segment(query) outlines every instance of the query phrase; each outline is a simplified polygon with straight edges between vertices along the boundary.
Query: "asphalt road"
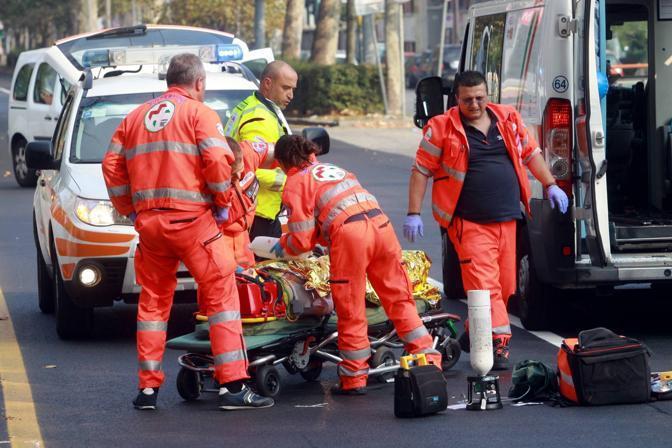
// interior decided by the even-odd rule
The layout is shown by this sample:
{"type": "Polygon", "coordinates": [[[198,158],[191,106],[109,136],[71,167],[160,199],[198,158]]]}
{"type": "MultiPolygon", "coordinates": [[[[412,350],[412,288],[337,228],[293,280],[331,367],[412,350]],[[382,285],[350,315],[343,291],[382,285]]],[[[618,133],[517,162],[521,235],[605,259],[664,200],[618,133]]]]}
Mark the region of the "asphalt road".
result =
{"type": "MultiPolygon", "coordinates": [[[[198,402],[186,403],[178,396],[174,383],[178,368],[175,360],[179,352],[167,351],[163,364],[168,378],[159,396],[158,412],[137,412],[130,406],[136,388],[134,331],[135,325],[134,306],[122,305],[96,311],[96,332],[90,341],[64,342],[56,338],[54,318],[38,312],[36,292],[35,252],[31,226],[32,190],[18,188],[12,176],[0,176],[0,287],[8,304],[9,320],[0,320],[0,326],[12,322],[24,362],[42,439],[47,447],[215,446],[294,447],[334,446],[353,447],[427,446],[560,447],[668,447],[672,445],[672,401],[645,404],[586,408],[575,407],[561,408],[544,405],[516,407],[507,402],[502,410],[483,412],[452,410],[424,419],[400,420],[393,417],[393,384],[373,384],[367,397],[332,397],[327,390],[337,379],[334,365],[327,365],[319,382],[306,383],[298,376],[284,375],[283,389],[274,408],[252,412],[218,412],[214,395],[204,395],[198,402]]],[[[558,316],[555,332],[539,335],[556,342],[559,335],[576,335],[577,330],[602,325],[643,340],[652,350],[652,370],[672,370],[672,335],[669,323],[669,298],[647,290],[625,290],[612,297],[597,298],[591,295],[567,298],[568,304],[558,316]]],[[[370,151],[336,141],[328,160],[355,172],[363,184],[377,197],[399,233],[406,207],[406,185],[410,160],[408,156],[370,151]]],[[[557,347],[516,326],[512,342],[512,362],[535,358],[555,366],[557,347]]],[[[466,353],[447,375],[450,404],[458,404],[467,392],[466,376],[472,373],[466,353]]],[[[425,249],[435,261],[432,276],[440,279],[440,240],[438,230],[432,228],[430,215],[423,216],[429,228],[421,244],[412,247],[425,249]]],[[[11,170],[6,148],[7,95],[0,92],[0,175],[11,170]]],[[[177,306],[168,329],[170,338],[190,331],[192,306],[177,306]]],[[[17,423],[17,417],[6,413],[5,395],[0,387],[0,446],[9,442],[8,422],[17,423]]],[[[466,307],[460,301],[443,304],[446,309],[466,317],[466,307]]],[[[510,384],[510,371],[500,375],[500,386],[504,396],[510,384]]],[[[0,341],[0,350],[9,350],[10,341],[0,341]]],[[[0,77],[0,87],[8,87],[7,79],[0,77]]],[[[32,446],[14,439],[16,447],[32,446]]]]}

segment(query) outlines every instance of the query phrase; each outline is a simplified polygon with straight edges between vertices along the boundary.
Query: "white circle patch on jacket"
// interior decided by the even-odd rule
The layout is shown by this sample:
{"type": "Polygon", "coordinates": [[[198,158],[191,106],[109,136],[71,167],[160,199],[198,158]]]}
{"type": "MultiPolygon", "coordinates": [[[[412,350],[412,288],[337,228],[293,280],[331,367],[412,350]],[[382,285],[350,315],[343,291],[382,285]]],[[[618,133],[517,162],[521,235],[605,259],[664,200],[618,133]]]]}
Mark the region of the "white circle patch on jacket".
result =
{"type": "Polygon", "coordinates": [[[157,132],[165,128],[174,116],[175,109],[175,105],[171,102],[167,100],[164,100],[151,107],[147,112],[145,116],[144,122],[146,129],[150,132],[157,132]]]}
{"type": "Polygon", "coordinates": [[[336,166],[332,165],[323,165],[321,164],[312,169],[312,175],[315,180],[323,182],[326,181],[337,181],[343,179],[346,175],[346,171],[336,166]]]}

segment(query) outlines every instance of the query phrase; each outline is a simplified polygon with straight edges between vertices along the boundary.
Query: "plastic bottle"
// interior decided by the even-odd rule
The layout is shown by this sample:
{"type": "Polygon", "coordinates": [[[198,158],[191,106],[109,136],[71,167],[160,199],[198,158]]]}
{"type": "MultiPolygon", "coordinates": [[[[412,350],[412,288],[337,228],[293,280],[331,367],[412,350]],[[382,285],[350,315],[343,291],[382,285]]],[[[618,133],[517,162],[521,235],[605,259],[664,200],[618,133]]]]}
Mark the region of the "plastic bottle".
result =
{"type": "MultiPolygon", "coordinates": [[[[270,259],[278,259],[275,253],[271,252],[272,247],[277,243],[279,239],[274,237],[262,236],[258,236],[249,244],[249,248],[259,257],[270,259]]],[[[309,256],[312,252],[307,252],[301,254],[297,256],[290,256],[286,254],[286,256],[282,258],[292,259],[305,258],[309,256]]]]}
{"type": "Polygon", "coordinates": [[[492,331],[491,313],[490,292],[487,290],[467,290],[468,302],[469,336],[470,342],[470,362],[472,367],[477,374],[484,377],[492,368],[494,361],[493,354],[492,331]]]}

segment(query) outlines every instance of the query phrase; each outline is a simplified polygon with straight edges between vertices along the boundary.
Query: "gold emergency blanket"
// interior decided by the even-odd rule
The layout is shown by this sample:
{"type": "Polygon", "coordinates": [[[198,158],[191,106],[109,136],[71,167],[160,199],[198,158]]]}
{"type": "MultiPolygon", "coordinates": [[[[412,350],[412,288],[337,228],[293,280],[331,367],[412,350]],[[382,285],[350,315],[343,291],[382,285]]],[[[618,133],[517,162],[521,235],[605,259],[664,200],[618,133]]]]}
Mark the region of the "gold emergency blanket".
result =
{"type": "MultiPolygon", "coordinates": [[[[263,262],[256,265],[256,269],[268,269],[272,271],[289,271],[305,279],[305,288],[314,290],[321,298],[330,295],[329,274],[329,256],[325,255],[318,258],[314,257],[294,260],[272,260],[263,262]]],[[[413,295],[416,300],[424,300],[433,308],[438,307],[438,303],[441,297],[439,290],[427,282],[431,264],[430,260],[424,251],[412,250],[404,250],[401,255],[408,272],[413,288],[413,295]]],[[[366,300],[375,305],[380,305],[380,299],[367,279],[366,300]]]]}

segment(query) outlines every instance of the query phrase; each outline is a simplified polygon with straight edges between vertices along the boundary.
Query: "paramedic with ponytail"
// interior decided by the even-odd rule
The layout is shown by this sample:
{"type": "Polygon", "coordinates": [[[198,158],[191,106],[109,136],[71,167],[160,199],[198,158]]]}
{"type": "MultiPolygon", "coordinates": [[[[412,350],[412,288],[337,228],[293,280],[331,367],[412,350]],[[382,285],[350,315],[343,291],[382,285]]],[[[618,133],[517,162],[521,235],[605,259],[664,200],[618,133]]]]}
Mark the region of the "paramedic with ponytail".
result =
{"type": "MultiPolygon", "coordinates": [[[[522,218],[521,202],[529,214],[530,187],[526,167],[543,186],[551,207],[566,213],[569,203],[567,195],[557,186],[535,139],[527,130],[519,114],[513,107],[489,103],[486,79],[480,72],[466,71],[455,76],[454,87],[457,104],[443,114],[432,118],[423,130],[423,135],[410,176],[408,213],[404,225],[404,236],[411,242],[423,235],[423,225],[420,215],[423,199],[429,179],[432,178],[432,209],[434,217],[442,228],[446,229],[458,256],[465,290],[490,290],[494,357],[494,370],[508,369],[511,329],[507,311],[507,301],[516,289],[516,221],[522,218]]],[[[464,351],[470,350],[466,331],[459,340],[464,351]]]]}
{"type": "Polygon", "coordinates": [[[337,166],[318,162],[315,156],[319,151],[318,146],[300,136],[291,135],[281,137],[276,144],[275,158],[288,177],[283,194],[283,203],[288,211],[288,233],[284,234],[272,250],[279,258],[286,254],[294,256],[309,251],[319,242],[329,248],[330,262],[330,285],[338,319],[338,346],[343,360],[338,367],[340,383],[332,387],[332,393],[344,395],[365,395],[368,372],[368,360],[371,355],[365,311],[365,290],[367,277],[378,294],[385,311],[394,325],[408,352],[414,354],[425,353],[429,362],[441,366],[441,354],[432,348],[433,340],[419,318],[412,294],[410,280],[401,259],[401,248],[389,219],[382,211],[374,196],[362,187],[354,175],[337,166]]]}

